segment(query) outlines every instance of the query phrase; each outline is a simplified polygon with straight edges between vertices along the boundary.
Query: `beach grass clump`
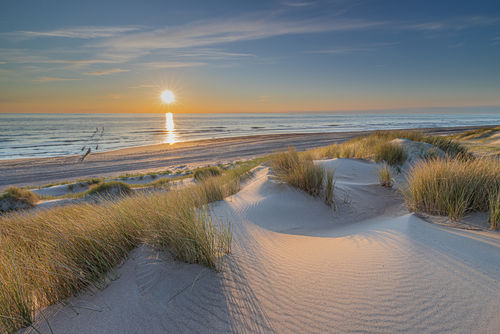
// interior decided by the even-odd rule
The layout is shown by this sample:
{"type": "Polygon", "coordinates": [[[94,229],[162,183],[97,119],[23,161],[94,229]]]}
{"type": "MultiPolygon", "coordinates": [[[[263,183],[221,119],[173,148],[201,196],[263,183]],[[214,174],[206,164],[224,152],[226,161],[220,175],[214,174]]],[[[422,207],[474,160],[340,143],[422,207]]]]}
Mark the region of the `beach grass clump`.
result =
{"type": "Polygon", "coordinates": [[[399,145],[388,142],[380,143],[374,146],[373,149],[374,160],[377,162],[383,161],[392,166],[399,165],[403,164],[407,159],[407,155],[403,147],[399,145]]]}
{"type": "Polygon", "coordinates": [[[331,145],[326,147],[314,150],[311,152],[317,157],[330,157],[357,159],[364,159],[368,160],[372,159],[378,162],[384,161],[391,165],[399,165],[405,162],[407,158],[407,155],[404,149],[399,145],[391,143],[384,137],[379,137],[375,135],[367,136],[356,137],[344,143],[331,145]]]}
{"type": "Polygon", "coordinates": [[[311,154],[299,154],[291,146],[287,152],[279,153],[274,156],[271,161],[272,167],[278,178],[294,187],[302,190],[312,196],[318,197],[323,196],[327,204],[332,206],[334,201],[334,195],[333,197],[334,187],[333,172],[327,173],[323,167],[314,164],[312,158],[311,154]]]}
{"type": "Polygon", "coordinates": [[[29,190],[11,186],[6,189],[4,193],[0,195],[0,212],[4,212],[31,208],[35,205],[38,200],[38,196],[29,190]]]}
{"type": "Polygon", "coordinates": [[[425,135],[422,131],[418,130],[407,131],[399,130],[392,130],[390,131],[377,131],[369,135],[355,137],[350,140],[340,144],[335,144],[311,150],[310,152],[318,159],[323,158],[343,158],[364,159],[368,160],[372,159],[378,162],[384,161],[392,166],[403,164],[407,160],[407,155],[404,149],[399,145],[390,142],[398,138],[408,139],[413,141],[429,143],[444,151],[447,155],[452,156],[470,157],[468,150],[465,146],[454,140],[449,138],[425,135]]]}
{"type": "Polygon", "coordinates": [[[131,250],[144,243],[169,252],[177,259],[192,263],[199,263],[213,269],[220,268],[221,258],[231,250],[231,231],[230,222],[218,222],[209,215],[207,204],[213,200],[217,200],[234,193],[239,189],[240,180],[246,177],[257,162],[249,162],[220,175],[182,189],[165,192],[147,192],[98,203],[81,203],[58,207],[36,212],[13,213],[0,218],[0,331],[9,333],[32,324],[35,313],[42,308],[60,301],[86,288],[102,288],[106,283],[109,272],[117,265],[124,261],[131,250]]]}
{"type": "Polygon", "coordinates": [[[408,206],[411,210],[425,212],[432,214],[447,215],[452,221],[459,221],[467,213],[477,211],[488,211],[491,207],[491,194],[496,194],[500,188],[500,160],[488,158],[468,159],[446,157],[419,161],[411,168],[407,177],[408,187],[404,192],[408,206]]]}
{"type": "Polygon", "coordinates": [[[194,170],[193,176],[195,180],[200,181],[210,177],[217,176],[221,175],[222,171],[219,167],[215,166],[207,166],[209,167],[198,168],[194,170]]]}
{"type": "Polygon", "coordinates": [[[500,131],[500,126],[495,126],[497,127],[489,127],[481,128],[473,130],[466,131],[462,133],[455,135],[454,134],[454,138],[461,140],[474,140],[487,138],[495,134],[499,131],[500,131]]]}
{"type": "Polygon", "coordinates": [[[377,177],[379,181],[381,186],[389,188],[392,188],[394,184],[394,179],[392,175],[392,170],[390,166],[385,163],[378,167],[377,173],[377,177]]]}
{"type": "Polygon", "coordinates": [[[171,184],[171,179],[167,178],[164,178],[160,179],[150,183],[151,186],[155,189],[166,189],[170,188],[171,184]]]}
{"type": "Polygon", "coordinates": [[[133,193],[131,186],[124,182],[118,181],[111,181],[107,182],[99,183],[92,187],[86,194],[89,195],[99,196],[106,197],[118,196],[129,195],[133,193]]]}
{"type": "Polygon", "coordinates": [[[491,229],[495,230],[499,230],[500,228],[500,190],[495,191],[497,192],[492,192],[489,197],[489,220],[491,229]]]}

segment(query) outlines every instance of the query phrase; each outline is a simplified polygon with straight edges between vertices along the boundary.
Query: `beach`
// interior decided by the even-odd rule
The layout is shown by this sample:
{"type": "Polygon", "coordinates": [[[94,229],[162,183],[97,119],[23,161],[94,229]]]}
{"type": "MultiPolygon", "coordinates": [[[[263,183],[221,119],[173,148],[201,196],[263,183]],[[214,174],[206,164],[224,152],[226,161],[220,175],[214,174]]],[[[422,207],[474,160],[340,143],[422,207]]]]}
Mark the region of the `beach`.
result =
{"type": "MultiPolygon", "coordinates": [[[[0,160],[0,191],[9,185],[16,186],[36,186],[67,181],[74,181],[94,177],[108,177],[131,173],[141,173],[161,171],[178,168],[192,168],[220,163],[224,163],[253,158],[261,155],[274,153],[285,149],[289,146],[294,146],[298,151],[345,141],[359,135],[372,133],[371,131],[292,134],[279,134],[211,139],[171,144],[161,144],[129,148],[92,154],[87,157],[83,163],[79,163],[80,155],[45,158],[0,160]]],[[[479,127],[444,127],[420,129],[430,135],[444,135],[457,133],[479,127]]]]}
{"type": "Polygon", "coordinates": [[[439,135],[496,140],[500,127],[483,128],[472,131],[470,127],[425,129],[423,133],[404,131],[376,133],[362,132],[273,135],[219,139],[130,148],[91,155],[81,164],[77,156],[1,161],[2,172],[10,182],[29,185],[94,176],[108,176],[129,172],[191,169],[191,173],[158,174],[170,186],[141,188],[153,181],[152,174],[100,181],[96,184],[77,183],[30,190],[50,198],[39,201],[31,211],[9,214],[2,219],[6,260],[3,264],[5,308],[19,318],[19,310],[31,309],[26,323],[4,323],[21,333],[326,333],[392,333],[396,332],[495,333],[500,327],[497,315],[500,304],[500,235],[498,231],[500,196],[497,192],[500,183],[499,162],[495,157],[475,156],[459,143],[439,135]],[[115,183],[138,183],[138,188],[92,195],[91,190],[115,183]],[[471,194],[461,198],[445,197],[458,189],[471,194]],[[283,152],[263,160],[253,158],[278,151],[283,152]],[[223,162],[232,163],[220,167],[194,168],[223,162]],[[16,295],[36,297],[17,303],[16,295]],[[483,197],[485,192],[494,193],[497,199],[483,197]],[[468,210],[452,210],[457,203],[468,210]],[[417,194],[423,188],[421,203],[417,194]],[[49,278],[37,274],[44,270],[49,278]],[[248,160],[239,166],[236,160],[248,160]],[[391,172],[384,178],[384,168],[391,172]]]}
{"type": "Polygon", "coordinates": [[[495,333],[500,327],[497,311],[500,306],[500,235],[496,232],[463,230],[432,224],[408,212],[396,190],[381,188],[375,176],[376,164],[352,159],[336,159],[317,162],[326,168],[335,169],[339,198],[338,208],[334,211],[320,200],[276,181],[268,167],[259,167],[238,193],[212,205],[212,219],[231,220],[233,234],[233,248],[219,272],[197,265],[174,260],[170,254],[145,246],[135,249],[123,264],[116,269],[108,286],[103,289],[94,289],[43,310],[33,325],[41,333],[166,333],[326,333],[392,333],[396,332],[495,333]],[[349,193],[349,203],[343,203],[340,195],[343,191],[349,193]]]}

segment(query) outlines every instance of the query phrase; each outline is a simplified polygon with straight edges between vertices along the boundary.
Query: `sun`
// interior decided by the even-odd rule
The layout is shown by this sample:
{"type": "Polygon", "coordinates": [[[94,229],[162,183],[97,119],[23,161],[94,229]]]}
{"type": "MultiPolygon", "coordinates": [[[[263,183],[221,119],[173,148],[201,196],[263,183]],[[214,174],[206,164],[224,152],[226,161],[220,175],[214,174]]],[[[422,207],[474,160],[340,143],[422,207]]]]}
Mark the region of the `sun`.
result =
{"type": "Polygon", "coordinates": [[[160,96],[163,103],[167,104],[171,104],[171,103],[175,102],[175,97],[174,93],[170,90],[163,90],[160,96]]]}

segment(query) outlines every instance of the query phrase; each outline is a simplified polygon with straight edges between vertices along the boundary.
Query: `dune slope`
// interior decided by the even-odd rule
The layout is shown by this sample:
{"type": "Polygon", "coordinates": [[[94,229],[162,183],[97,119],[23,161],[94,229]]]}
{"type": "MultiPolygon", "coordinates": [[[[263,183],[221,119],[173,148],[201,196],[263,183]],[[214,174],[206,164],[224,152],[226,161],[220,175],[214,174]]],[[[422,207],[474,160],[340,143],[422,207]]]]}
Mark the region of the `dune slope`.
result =
{"type": "Polygon", "coordinates": [[[121,333],[236,332],[241,333],[276,332],[282,333],[299,332],[362,332],[383,333],[404,332],[479,333],[498,332],[500,325],[498,314],[500,307],[500,237],[499,233],[458,230],[428,223],[404,211],[397,193],[376,185],[375,164],[344,159],[319,162],[328,168],[336,168],[338,193],[350,193],[350,202],[341,202],[336,213],[321,202],[285,185],[274,182],[268,168],[261,168],[239,193],[213,206],[213,216],[232,220],[234,234],[233,253],[227,257],[222,273],[216,273],[200,266],[175,262],[166,254],[144,247],[135,250],[130,257],[117,271],[108,287],[100,291],[89,292],[44,310],[44,316],[34,325],[42,332],[49,332],[47,322],[55,333],[121,333]]]}

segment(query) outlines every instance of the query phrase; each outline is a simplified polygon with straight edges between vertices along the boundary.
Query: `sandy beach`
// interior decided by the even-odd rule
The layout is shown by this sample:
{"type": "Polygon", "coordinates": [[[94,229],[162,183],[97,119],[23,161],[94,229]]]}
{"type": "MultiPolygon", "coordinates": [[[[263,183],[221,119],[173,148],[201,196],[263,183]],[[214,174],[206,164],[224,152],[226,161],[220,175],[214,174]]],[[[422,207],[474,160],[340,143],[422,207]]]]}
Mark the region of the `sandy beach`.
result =
{"type": "Polygon", "coordinates": [[[222,271],[218,273],[201,266],[174,261],[168,254],[143,246],[133,251],[126,262],[112,275],[113,279],[105,289],[88,292],[46,309],[35,325],[40,332],[69,333],[215,333],[351,333],[437,332],[442,333],[495,333],[500,327],[497,312],[500,306],[500,234],[493,232],[459,230],[429,223],[408,212],[396,190],[381,188],[375,176],[376,164],[352,159],[335,159],[316,162],[327,168],[336,170],[339,204],[335,212],[321,201],[276,180],[268,167],[259,167],[240,192],[212,206],[214,218],[231,220],[233,229],[233,253],[226,257],[222,271]],[[344,192],[350,193],[349,203],[343,203],[340,196],[344,192]]]}
{"type": "MultiPolygon", "coordinates": [[[[69,156],[48,158],[26,159],[0,160],[0,190],[10,185],[17,186],[33,186],[65,181],[75,180],[93,177],[103,177],[116,176],[127,173],[139,173],[161,171],[178,167],[194,168],[211,164],[231,162],[237,160],[248,159],[285,149],[289,146],[293,146],[298,150],[302,150],[348,140],[361,134],[367,134],[371,132],[340,132],[336,133],[286,134],[225,138],[177,143],[172,145],[164,144],[136,147],[93,154],[87,157],[83,163],[79,163],[80,156],[69,156]]],[[[475,127],[451,127],[449,128],[431,128],[422,130],[431,135],[441,135],[458,133],[475,127]]]]}

